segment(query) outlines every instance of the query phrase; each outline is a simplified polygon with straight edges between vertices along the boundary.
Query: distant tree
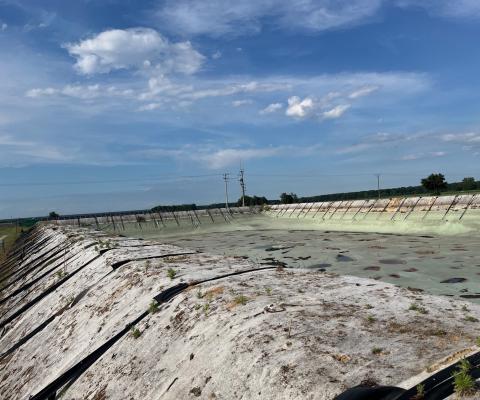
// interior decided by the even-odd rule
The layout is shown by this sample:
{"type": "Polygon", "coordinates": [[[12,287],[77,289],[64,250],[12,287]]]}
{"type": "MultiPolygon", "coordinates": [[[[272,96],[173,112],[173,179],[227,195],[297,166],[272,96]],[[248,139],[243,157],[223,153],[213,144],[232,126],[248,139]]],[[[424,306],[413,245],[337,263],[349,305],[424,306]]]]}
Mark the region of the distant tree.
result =
{"type": "Polygon", "coordinates": [[[447,183],[443,174],[437,173],[439,174],[432,174],[425,178],[421,180],[421,183],[423,187],[427,190],[432,192],[436,194],[440,194],[441,191],[446,189],[447,187],[447,183]]]}
{"type": "Polygon", "coordinates": [[[280,195],[280,199],[282,204],[290,204],[298,202],[298,198],[296,194],[291,192],[292,193],[287,193],[285,192],[280,195]]]}
{"type": "MultiPolygon", "coordinates": [[[[245,201],[245,206],[253,206],[267,204],[268,200],[263,195],[262,197],[252,196],[245,195],[244,199],[245,201]]],[[[242,206],[242,197],[240,197],[240,198],[237,202],[237,206],[242,206]]]]}
{"type": "Polygon", "coordinates": [[[462,181],[461,186],[463,191],[464,190],[473,190],[477,188],[477,185],[475,179],[472,177],[465,177],[462,181]]]}
{"type": "Polygon", "coordinates": [[[49,213],[49,219],[57,219],[61,216],[59,214],[54,211],[53,211],[49,213]]]}

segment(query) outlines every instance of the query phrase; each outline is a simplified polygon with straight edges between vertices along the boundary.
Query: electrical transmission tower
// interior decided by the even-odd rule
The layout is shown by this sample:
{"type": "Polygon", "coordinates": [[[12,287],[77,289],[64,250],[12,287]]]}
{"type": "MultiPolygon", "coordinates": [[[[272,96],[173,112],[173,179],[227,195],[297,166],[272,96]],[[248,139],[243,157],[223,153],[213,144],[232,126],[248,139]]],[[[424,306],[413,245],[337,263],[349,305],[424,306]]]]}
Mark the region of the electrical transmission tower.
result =
{"type": "Polygon", "coordinates": [[[226,209],[228,212],[229,208],[228,191],[228,187],[229,173],[224,173],[223,175],[223,179],[225,183],[225,201],[226,209]]]}
{"type": "Polygon", "coordinates": [[[239,180],[242,193],[242,206],[245,207],[245,187],[244,174],[244,170],[242,166],[240,168],[239,176],[239,180]]]}

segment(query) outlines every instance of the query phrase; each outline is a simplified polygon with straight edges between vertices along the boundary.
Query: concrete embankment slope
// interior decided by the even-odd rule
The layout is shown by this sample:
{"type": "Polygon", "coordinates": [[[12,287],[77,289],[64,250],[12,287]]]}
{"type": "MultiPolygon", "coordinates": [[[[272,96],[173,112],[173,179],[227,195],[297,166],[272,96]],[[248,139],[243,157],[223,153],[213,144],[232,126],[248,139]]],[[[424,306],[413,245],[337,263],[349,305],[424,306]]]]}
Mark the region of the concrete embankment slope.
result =
{"type": "Polygon", "coordinates": [[[461,350],[472,351],[479,326],[480,306],[466,302],[426,295],[381,282],[302,269],[291,270],[256,264],[240,258],[211,255],[152,241],[130,239],[81,228],[48,226],[33,229],[19,244],[2,267],[2,288],[0,292],[0,399],[46,399],[56,395],[64,399],[186,399],[190,398],[221,399],[331,399],[340,392],[367,379],[382,384],[396,384],[418,374],[443,357],[461,350]]]}
{"type": "Polygon", "coordinates": [[[400,197],[381,199],[353,200],[307,203],[285,204],[261,207],[239,207],[171,212],[145,212],[141,214],[125,214],[121,215],[107,214],[103,216],[86,216],[62,219],[54,222],[59,225],[80,226],[88,226],[103,230],[131,235],[138,235],[138,233],[159,232],[170,234],[185,231],[229,230],[231,224],[236,229],[249,229],[249,224],[255,224],[266,229],[302,229],[394,233],[429,233],[451,235],[480,231],[480,193],[446,196],[400,197]]]}
{"type": "Polygon", "coordinates": [[[266,214],[276,219],[294,219],[301,222],[316,225],[323,229],[373,232],[416,233],[460,234],[480,230],[480,194],[466,194],[465,195],[408,197],[403,197],[384,199],[351,200],[313,203],[301,203],[271,206],[266,214]]]}

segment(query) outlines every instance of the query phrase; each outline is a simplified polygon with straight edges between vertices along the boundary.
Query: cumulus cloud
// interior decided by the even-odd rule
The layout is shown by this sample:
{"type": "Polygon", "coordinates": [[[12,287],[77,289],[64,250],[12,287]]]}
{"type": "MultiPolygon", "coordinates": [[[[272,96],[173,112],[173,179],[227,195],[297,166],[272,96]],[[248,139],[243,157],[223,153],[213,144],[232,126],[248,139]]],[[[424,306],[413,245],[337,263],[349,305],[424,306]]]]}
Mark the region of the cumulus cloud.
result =
{"type": "Polygon", "coordinates": [[[350,108],[350,104],[340,104],[328,109],[324,109],[329,106],[328,99],[315,100],[311,97],[307,97],[302,100],[299,96],[293,96],[288,99],[288,106],[284,115],[298,119],[303,119],[311,117],[316,117],[320,119],[335,119],[339,118],[350,108]]]}
{"type": "Polygon", "coordinates": [[[293,96],[288,99],[288,105],[285,114],[288,116],[296,118],[304,118],[310,115],[314,108],[314,103],[313,98],[307,97],[302,100],[297,96],[293,96]]]}
{"type": "Polygon", "coordinates": [[[193,48],[190,41],[171,43],[156,31],[148,28],[134,28],[130,29],[113,29],[102,32],[97,35],[79,42],[63,45],[76,60],[75,67],[80,74],[90,75],[98,73],[107,73],[113,70],[124,69],[153,69],[166,73],[173,73],[192,74],[198,71],[201,67],[205,57],[193,48]]]}
{"type": "Polygon", "coordinates": [[[283,108],[283,104],[281,103],[271,103],[273,104],[269,104],[268,106],[258,112],[262,115],[274,113],[282,109],[283,108]]]}

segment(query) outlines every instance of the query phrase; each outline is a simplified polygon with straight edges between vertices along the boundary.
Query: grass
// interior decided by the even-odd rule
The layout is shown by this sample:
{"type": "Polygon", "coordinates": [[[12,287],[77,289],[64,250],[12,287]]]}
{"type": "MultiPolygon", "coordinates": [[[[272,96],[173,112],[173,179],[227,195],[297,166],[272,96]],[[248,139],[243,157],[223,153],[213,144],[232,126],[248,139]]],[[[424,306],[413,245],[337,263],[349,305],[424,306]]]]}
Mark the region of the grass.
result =
{"type": "Polygon", "coordinates": [[[372,354],[377,355],[381,354],[383,350],[383,348],[375,347],[372,350],[372,354]]]}
{"type": "Polygon", "coordinates": [[[159,307],[158,303],[154,300],[153,299],[149,306],[149,312],[152,314],[156,313],[158,311],[159,307]]]}
{"type": "Polygon", "coordinates": [[[243,295],[238,295],[240,296],[236,296],[234,300],[236,304],[242,305],[246,305],[247,301],[248,303],[248,299],[247,297],[243,295]]]}
{"type": "Polygon", "coordinates": [[[131,331],[132,335],[135,338],[133,339],[138,339],[142,334],[142,333],[138,328],[132,327],[131,331]]]}
{"type": "Polygon", "coordinates": [[[455,393],[459,396],[467,396],[473,394],[476,390],[476,386],[474,378],[470,374],[470,364],[467,359],[463,359],[460,363],[459,367],[457,371],[453,373],[454,383],[454,389],[455,393]]]}
{"type": "Polygon", "coordinates": [[[377,320],[374,316],[370,315],[367,318],[367,322],[369,323],[373,323],[377,320]]]}
{"type": "Polygon", "coordinates": [[[145,265],[145,273],[147,273],[149,268],[151,267],[151,260],[146,260],[145,265]]]}
{"type": "Polygon", "coordinates": [[[268,287],[264,290],[266,290],[266,293],[269,297],[272,293],[272,289],[269,287],[268,287]]]}
{"type": "Polygon", "coordinates": [[[416,390],[417,392],[414,398],[415,400],[419,400],[424,399],[425,395],[425,388],[423,384],[419,384],[416,386],[416,390]]]}
{"type": "Polygon", "coordinates": [[[476,318],[472,316],[466,316],[465,319],[467,322],[478,322],[480,321],[476,318]]]}
{"type": "Polygon", "coordinates": [[[172,280],[176,277],[177,273],[173,268],[169,268],[167,271],[167,276],[172,280]]]}
{"type": "Polygon", "coordinates": [[[428,314],[428,310],[425,308],[415,303],[412,303],[409,308],[409,310],[414,311],[416,311],[421,314],[428,314]]]}
{"type": "Polygon", "coordinates": [[[21,228],[17,227],[13,224],[9,225],[0,225],[0,237],[5,236],[3,240],[5,248],[5,253],[3,252],[3,248],[0,248],[0,260],[2,260],[8,252],[13,245],[15,241],[21,233],[21,228]]]}
{"type": "Polygon", "coordinates": [[[56,272],[56,276],[58,279],[62,279],[66,274],[66,271],[64,269],[60,269],[60,270],[56,272]]]}
{"type": "Polygon", "coordinates": [[[480,347],[480,336],[478,338],[477,336],[475,343],[476,341],[476,345],[480,347]]]}

